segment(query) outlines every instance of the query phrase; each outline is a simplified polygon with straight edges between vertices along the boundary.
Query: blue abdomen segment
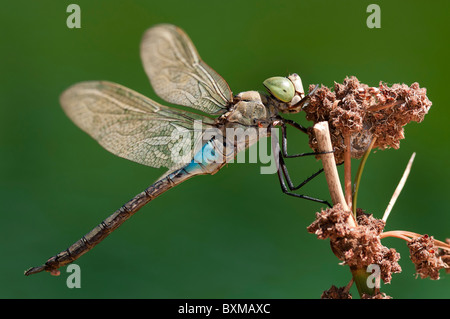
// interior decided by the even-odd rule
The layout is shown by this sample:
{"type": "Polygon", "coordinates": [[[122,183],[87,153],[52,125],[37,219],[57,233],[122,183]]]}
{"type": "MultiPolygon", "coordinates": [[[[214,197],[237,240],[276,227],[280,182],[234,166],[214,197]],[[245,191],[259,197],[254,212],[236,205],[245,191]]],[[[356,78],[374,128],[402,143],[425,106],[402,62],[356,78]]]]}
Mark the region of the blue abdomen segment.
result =
{"type": "Polygon", "coordinates": [[[169,175],[172,179],[175,178],[184,178],[189,176],[208,174],[213,174],[219,170],[223,165],[223,159],[220,154],[222,153],[216,150],[214,140],[210,140],[203,145],[200,151],[196,153],[190,163],[173,173],[169,175]]]}
{"type": "Polygon", "coordinates": [[[196,171],[200,168],[203,172],[205,170],[209,171],[209,166],[217,164],[221,162],[220,152],[217,152],[215,148],[214,141],[210,140],[203,145],[201,150],[194,155],[193,159],[184,169],[189,173],[196,171]]]}

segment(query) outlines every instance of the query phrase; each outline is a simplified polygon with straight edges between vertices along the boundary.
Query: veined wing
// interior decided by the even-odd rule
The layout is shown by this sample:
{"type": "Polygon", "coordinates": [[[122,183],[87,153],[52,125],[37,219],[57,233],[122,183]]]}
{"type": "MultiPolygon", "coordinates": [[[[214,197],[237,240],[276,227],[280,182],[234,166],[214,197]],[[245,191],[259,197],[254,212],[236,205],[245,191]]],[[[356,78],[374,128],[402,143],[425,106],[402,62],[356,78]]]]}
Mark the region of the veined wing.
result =
{"type": "Polygon", "coordinates": [[[226,81],[217,73],[205,63],[201,59],[195,47],[185,32],[176,26],[168,24],[161,24],[146,30],[141,43],[141,57],[144,68],[156,93],[167,102],[194,108],[210,114],[220,114],[227,110],[227,106],[232,100],[232,93],[226,81]]]}
{"type": "Polygon", "coordinates": [[[162,166],[170,169],[181,165],[192,158],[195,143],[201,143],[201,131],[214,126],[214,119],[161,105],[146,97],[132,90],[118,84],[102,81],[90,81],[76,84],[64,91],[60,98],[61,104],[65,112],[74,123],[96,140],[107,150],[116,155],[142,164],[158,168],[162,166]],[[194,126],[194,121],[201,121],[201,125],[194,126]],[[195,129],[198,134],[193,135],[195,129]]]}

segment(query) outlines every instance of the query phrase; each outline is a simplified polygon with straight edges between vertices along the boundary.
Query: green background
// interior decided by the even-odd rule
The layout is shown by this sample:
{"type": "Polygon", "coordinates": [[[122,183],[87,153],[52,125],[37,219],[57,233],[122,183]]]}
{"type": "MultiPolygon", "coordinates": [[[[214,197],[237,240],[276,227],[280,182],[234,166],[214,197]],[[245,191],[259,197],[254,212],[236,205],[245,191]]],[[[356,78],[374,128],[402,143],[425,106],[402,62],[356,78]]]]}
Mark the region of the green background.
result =
{"type": "MultiPolygon", "coordinates": [[[[443,240],[450,235],[448,205],[450,171],[448,163],[449,152],[448,99],[450,66],[449,23],[450,1],[377,1],[381,8],[381,29],[369,29],[366,24],[368,1],[83,1],[17,1],[4,3],[0,12],[0,203],[0,298],[317,298],[332,285],[345,286],[351,277],[348,268],[339,265],[327,242],[305,231],[322,205],[282,195],[276,175],[260,175],[260,164],[230,164],[215,175],[194,178],[165,194],[148,205],[101,244],[77,261],[81,268],[81,289],[70,289],[65,285],[68,274],[63,267],[61,277],[52,277],[47,272],[25,278],[23,270],[39,265],[74,242],[162,174],[165,170],[146,167],[111,155],[74,125],[64,114],[58,103],[59,94],[71,84],[86,80],[107,80],[122,84],[161,102],[152,90],[139,59],[139,44],[143,32],[152,25],[165,22],[179,25],[189,34],[204,60],[227,80],[234,93],[262,88],[262,81],[268,77],[296,72],[302,76],[305,87],[314,82],[330,86],[353,74],[369,85],[377,86],[380,81],[411,84],[416,81],[426,88],[433,105],[424,122],[409,124],[399,150],[378,151],[370,157],[363,176],[358,204],[380,219],[412,153],[418,152],[411,175],[388,221],[387,230],[400,229],[429,234],[443,240]],[[81,6],[81,29],[68,29],[66,7],[73,2],[81,6]]],[[[394,274],[391,285],[382,285],[382,291],[396,298],[450,298],[450,277],[442,272],[440,281],[417,279],[404,241],[389,238],[382,243],[401,252],[402,274],[394,274]]],[[[290,159],[288,165],[295,180],[301,181],[321,166],[314,158],[290,159]]],[[[313,196],[329,198],[325,180],[322,175],[305,188],[304,192],[313,196]]],[[[291,131],[289,141],[290,153],[308,151],[307,138],[291,131]]],[[[289,117],[307,125],[303,114],[289,117]]]]}

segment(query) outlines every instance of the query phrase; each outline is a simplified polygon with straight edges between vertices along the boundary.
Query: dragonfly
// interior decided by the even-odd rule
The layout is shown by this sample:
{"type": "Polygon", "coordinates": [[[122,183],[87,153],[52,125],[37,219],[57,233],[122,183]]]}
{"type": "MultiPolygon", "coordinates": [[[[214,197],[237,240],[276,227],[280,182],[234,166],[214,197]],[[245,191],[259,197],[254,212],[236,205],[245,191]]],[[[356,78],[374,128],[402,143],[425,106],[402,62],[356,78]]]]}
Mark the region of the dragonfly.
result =
{"type": "Polygon", "coordinates": [[[88,81],[75,84],[61,94],[60,103],[67,116],[80,128],[96,140],[104,148],[115,155],[141,164],[157,168],[166,166],[167,172],[151,185],[126,203],[67,249],[50,258],[42,265],[25,270],[25,276],[45,271],[58,274],[58,269],[76,260],[99,243],[145,205],[165,192],[194,176],[216,173],[239,152],[246,149],[263,137],[272,137],[274,150],[277,156],[277,172],[282,190],[285,194],[329,205],[327,201],[294,192],[319,174],[321,169],[297,186],[291,180],[284,159],[318,154],[312,153],[288,154],[286,126],[291,126],[305,133],[307,129],[294,121],[281,117],[280,113],[299,113],[319,86],[305,95],[300,75],[292,74],[287,77],[270,77],[262,83],[268,92],[248,91],[233,95],[226,81],[202,60],[188,35],[179,27],[168,24],[161,24],[148,29],[141,40],[140,53],[144,69],[156,94],[169,103],[192,108],[193,112],[160,104],[124,86],[106,81],[88,81]],[[245,139],[230,138],[230,131],[242,130],[246,132],[245,139]],[[281,149],[272,131],[274,127],[280,127],[282,132],[281,149]]]}

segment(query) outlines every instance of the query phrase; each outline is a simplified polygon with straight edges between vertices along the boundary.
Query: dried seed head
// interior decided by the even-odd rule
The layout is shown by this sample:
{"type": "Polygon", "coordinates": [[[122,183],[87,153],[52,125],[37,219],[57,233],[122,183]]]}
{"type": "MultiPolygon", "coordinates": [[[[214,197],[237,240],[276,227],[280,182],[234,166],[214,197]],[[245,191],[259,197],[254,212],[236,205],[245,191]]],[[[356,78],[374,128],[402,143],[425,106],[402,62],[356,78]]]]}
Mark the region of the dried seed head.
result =
{"type": "Polygon", "coordinates": [[[384,293],[379,292],[379,293],[376,294],[372,296],[364,293],[361,297],[361,299],[391,299],[393,298],[389,296],[384,293]]]}
{"type": "Polygon", "coordinates": [[[316,219],[311,225],[307,227],[308,232],[316,234],[319,239],[324,239],[329,238],[334,239],[347,236],[350,232],[350,227],[346,222],[351,213],[343,210],[342,205],[338,204],[333,207],[326,209],[316,213],[316,219]]]}
{"type": "MultiPolygon", "coordinates": [[[[394,84],[391,88],[381,82],[377,88],[360,83],[356,77],[345,78],[343,84],[335,83],[334,92],[327,87],[321,86],[311,98],[310,103],[304,107],[307,119],[316,123],[322,121],[329,121],[331,138],[337,162],[342,162],[345,150],[344,135],[351,134],[351,152],[353,158],[360,158],[368,148],[373,138],[377,138],[373,148],[385,149],[390,147],[398,149],[400,140],[404,138],[404,125],[412,121],[421,122],[424,118],[432,104],[427,97],[425,88],[420,88],[418,83],[414,83],[409,87],[404,84],[394,84]]],[[[317,152],[317,143],[314,136],[313,130],[309,130],[311,148],[317,152]]],[[[310,93],[314,87],[310,86],[310,93]]]]}
{"type": "Polygon", "coordinates": [[[443,268],[447,268],[449,267],[442,259],[439,255],[440,253],[435,245],[433,236],[424,235],[411,240],[408,244],[410,252],[410,256],[411,260],[415,265],[417,274],[423,279],[429,277],[434,280],[439,279],[439,270],[443,268]]]}
{"type": "Polygon", "coordinates": [[[333,285],[332,284],[331,288],[323,292],[321,296],[321,299],[352,299],[352,295],[348,292],[346,291],[346,287],[341,287],[339,288],[333,285]]]}
{"type": "Polygon", "coordinates": [[[375,219],[371,214],[366,214],[360,209],[356,210],[358,214],[357,218],[358,226],[352,229],[346,222],[350,212],[344,212],[340,204],[331,207],[316,214],[316,220],[307,228],[309,232],[317,235],[319,239],[323,239],[330,238],[330,245],[335,255],[347,265],[358,268],[364,268],[372,264],[376,264],[380,266],[380,272],[381,278],[385,283],[389,283],[392,277],[392,273],[397,273],[401,272],[401,268],[398,262],[400,256],[395,249],[390,249],[382,245],[380,239],[380,235],[383,230],[385,223],[381,220],[375,219]]]}

